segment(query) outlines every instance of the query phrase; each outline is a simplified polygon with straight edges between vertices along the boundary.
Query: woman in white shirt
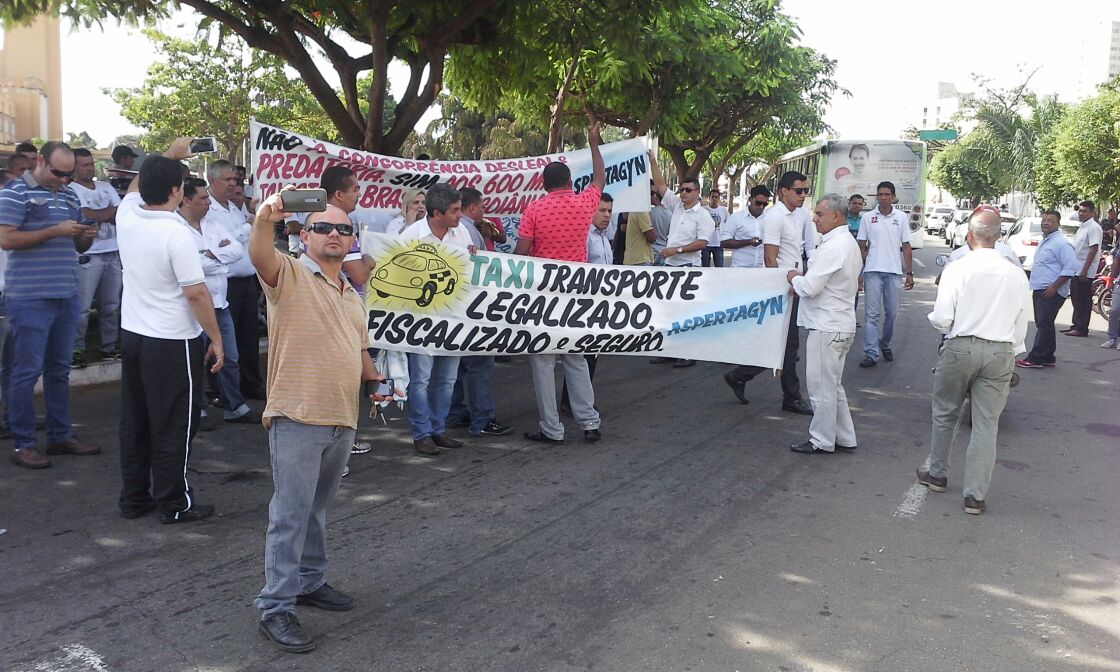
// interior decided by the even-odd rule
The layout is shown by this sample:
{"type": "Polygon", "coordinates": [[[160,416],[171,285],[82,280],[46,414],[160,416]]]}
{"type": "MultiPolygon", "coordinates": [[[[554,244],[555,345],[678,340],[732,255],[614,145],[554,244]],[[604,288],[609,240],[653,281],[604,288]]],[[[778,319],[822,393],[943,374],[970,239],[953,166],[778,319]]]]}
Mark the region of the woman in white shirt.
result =
{"type": "Polygon", "coordinates": [[[386,226],[386,234],[397,235],[414,222],[426,216],[425,197],[425,191],[418,189],[412,189],[405,192],[402,199],[401,214],[392,219],[386,226]]]}

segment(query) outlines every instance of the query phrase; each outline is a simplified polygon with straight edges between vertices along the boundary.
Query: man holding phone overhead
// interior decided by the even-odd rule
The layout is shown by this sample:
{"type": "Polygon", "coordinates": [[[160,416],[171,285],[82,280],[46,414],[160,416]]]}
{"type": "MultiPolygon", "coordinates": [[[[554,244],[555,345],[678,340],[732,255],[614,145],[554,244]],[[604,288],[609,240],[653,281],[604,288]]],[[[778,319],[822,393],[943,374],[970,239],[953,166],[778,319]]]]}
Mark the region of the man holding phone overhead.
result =
{"type": "MultiPolygon", "coordinates": [[[[286,652],[307,652],[316,646],[303,631],[294,611],[297,603],[337,612],[354,608],[354,599],[327,584],[326,509],[335,496],[354,441],[358,419],[357,397],[364,381],[382,379],[369,355],[364,303],[342,272],[342,265],[354,239],[354,226],[339,207],[310,214],[300,234],[307,252],[297,260],[278,251],[273,244],[275,224],[285,220],[283,198],[290,188],[268,198],[257,211],[249,242],[249,253],[268,303],[268,396],[263,418],[268,434],[275,491],[270,504],[265,553],[265,583],[255,603],[261,611],[260,633],[286,652]]],[[[385,395],[370,394],[371,401],[384,401],[385,395]]]]}

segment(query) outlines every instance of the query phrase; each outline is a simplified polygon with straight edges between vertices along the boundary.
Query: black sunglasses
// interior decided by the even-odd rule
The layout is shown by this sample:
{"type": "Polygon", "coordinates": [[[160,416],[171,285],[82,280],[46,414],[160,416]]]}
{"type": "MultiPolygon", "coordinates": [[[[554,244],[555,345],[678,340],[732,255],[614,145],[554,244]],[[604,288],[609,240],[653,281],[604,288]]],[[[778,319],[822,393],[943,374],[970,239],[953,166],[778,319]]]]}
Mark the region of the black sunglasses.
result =
{"type": "Polygon", "coordinates": [[[801,188],[790,188],[798,195],[805,195],[809,193],[810,189],[806,187],[801,188]]]}
{"type": "Polygon", "coordinates": [[[56,177],[61,178],[68,178],[72,177],[74,171],[61,171],[48,164],[49,169],[52,174],[56,177]]]}
{"type": "Polygon", "coordinates": [[[753,201],[753,205],[760,207],[764,207],[768,204],[768,200],[764,200],[760,201],[756,200],[757,201],[753,201]]]}
{"type": "Polygon", "coordinates": [[[326,222],[317,222],[307,227],[314,233],[322,235],[328,235],[332,230],[337,231],[340,236],[349,236],[353,235],[354,231],[353,225],[349,223],[343,224],[337,224],[326,222]]]}
{"type": "Polygon", "coordinates": [[[699,189],[686,187],[682,187],[678,189],[682,193],[690,193],[694,192],[699,191],[699,189]]]}

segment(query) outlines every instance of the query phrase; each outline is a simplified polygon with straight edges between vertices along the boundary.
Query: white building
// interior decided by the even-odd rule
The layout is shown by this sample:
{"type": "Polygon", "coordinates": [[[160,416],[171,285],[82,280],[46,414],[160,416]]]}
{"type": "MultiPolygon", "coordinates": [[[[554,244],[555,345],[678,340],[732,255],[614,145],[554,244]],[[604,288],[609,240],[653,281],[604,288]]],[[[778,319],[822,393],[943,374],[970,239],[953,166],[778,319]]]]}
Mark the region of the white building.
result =
{"type": "Polygon", "coordinates": [[[1108,78],[1110,81],[1115,77],[1120,74],[1120,21],[1113,21],[1111,25],[1111,35],[1108,65],[1108,78]]]}

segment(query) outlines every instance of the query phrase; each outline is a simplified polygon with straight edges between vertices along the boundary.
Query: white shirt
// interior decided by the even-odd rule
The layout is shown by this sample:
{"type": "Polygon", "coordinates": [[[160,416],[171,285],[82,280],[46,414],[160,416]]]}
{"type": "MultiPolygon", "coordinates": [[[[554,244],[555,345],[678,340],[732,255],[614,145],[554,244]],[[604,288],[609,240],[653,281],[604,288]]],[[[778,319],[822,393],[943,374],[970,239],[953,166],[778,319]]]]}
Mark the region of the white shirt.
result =
{"type": "Polygon", "coordinates": [[[857,238],[860,241],[867,241],[869,245],[864,268],[864,272],[881,272],[899,275],[903,274],[901,251],[902,244],[910,242],[909,220],[906,213],[892,206],[891,212],[885,216],[877,207],[863,214],[857,238]]]}
{"type": "Polygon", "coordinates": [[[394,218],[393,211],[360,209],[356,209],[350,215],[351,221],[360,227],[363,232],[386,233],[388,223],[394,218]]]}
{"type": "MultiPolygon", "coordinates": [[[[761,217],[756,217],[750,214],[749,210],[743,208],[730,215],[720,232],[721,241],[732,240],[749,240],[753,238],[762,238],[761,217]]],[[[764,267],[764,251],[762,243],[757,246],[748,246],[736,248],[732,251],[731,267],[758,268],[764,267]]]]}
{"type": "Polygon", "coordinates": [[[399,236],[401,241],[407,241],[418,240],[422,242],[436,243],[441,242],[448,245],[466,249],[473,245],[470,235],[464,227],[459,226],[449,227],[442,240],[433,234],[427,218],[423,218],[413,223],[401,232],[399,236]]]}
{"type": "Polygon", "coordinates": [[[1026,335],[1028,319],[1033,314],[1029,284],[1022,270],[1011,265],[994,249],[978,248],[944,269],[933,310],[928,316],[930,324],[949,337],[972,336],[995,342],[1006,342],[1019,347],[1026,335]]]}
{"type": "Polygon", "coordinates": [[[396,235],[402,233],[407,228],[405,222],[403,215],[398,215],[390,220],[386,225],[385,233],[392,235],[396,235]]]}
{"type": "MultiPolygon", "coordinates": [[[[698,201],[692,208],[685,208],[678,195],[667,189],[662,198],[662,205],[672,212],[669,232],[665,248],[674,249],[692,244],[698,240],[713,241],[715,237],[714,223],[712,218],[698,201]]],[[[701,262],[701,251],[676,254],[665,259],[665,264],[669,266],[684,266],[688,265],[699,266],[701,262]]]]}
{"type": "Polygon", "coordinates": [[[228,308],[227,292],[228,288],[228,262],[238,260],[245,253],[242,245],[232,240],[225,246],[220,246],[221,240],[229,240],[228,231],[212,220],[208,221],[204,218],[200,225],[202,232],[187,224],[199,253],[199,257],[205,277],[205,282],[210,293],[215,309],[228,308]],[[212,259],[203,253],[209,250],[217,259],[212,259]]]}
{"type": "MultiPolygon", "coordinates": [[[[1019,258],[1007,244],[1001,240],[997,240],[994,249],[1018,267],[1022,269],[1022,263],[1019,258]]],[[[967,245],[963,245],[950,254],[947,263],[951,263],[960,259],[970,252],[971,248],[967,245]]]]}
{"type": "Polygon", "coordinates": [[[811,226],[811,217],[805,208],[789,210],[784,203],[779,201],[765,211],[760,218],[763,234],[763,245],[778,245],[777,268],[798,269],[802,268],[802,257],[804,245],[805,218],[808,217],[811,226]]]}
{"type": "MultiPolygon", "coordinates": [[[[1103,234],[1102,227],[1093,219],[1082,222],[1073,241],[1073,245],[1077,263],[1077,273],[1081,272],[1089,255],[1090,249],[1093,245],[1097,246],[1099,255],[1103,234]]],[[[1095,259],[1089,266],[1087,277],[1091,279],[1096,277],[1099,264],[1095,259]]]]}
{"type": "MultiPolygon", "coordinates": [[[[223,207],[219,201],[211,195],[211,204],[203,224],[205,228],[207,219],[216,222],[227,230],[227,239],[241,244],[243,251],[247,249],[252,226],[246,222],[241,209],[230,200],[228,208],[223,207]]],[[[248,254],[243,253],[241,257],[228,263],[229,277],[235,278],[255,276],[255,271],[248,254]]]]}
{"type": "Polygon", "coordinates": [[[709,240],[708,247],[720,247],[723,239],[721,228],[730,216],[728,209],[721,205],[714,208],[709,206],[705,206],[714,223],[714,240],[709,240]]]}
{"type": "Polygon", "coordinates": [[[123,273],[123,291],[121,309],[121,327],[134,333],[154,338],[182,340],[196,338],[202,331],[181,288],[205,282],[197,248],[186,223],[177,213],[144,209],[138,192],[131,192],[123,198],[117,212],[117,234],[123,273]]]}
{"type": "Polygon", "coordinates": [[[799,210],[803,228],[803,252],[806,259],[812,259],[814,252],[817,247],[817,232],[814,224],[812,220],[812,211],[807,207],[803,205],[799,210]]]}
{"type": "Polygon", "coordinates": [[[856,318],[854,304],[862,268],[862,258],[858,245],[851,235],[846,223],[824,235],[804,276],[793,277],[791,285],[800,298],[798,312],[798,325],[811,329],[829,332],[854,333],[856,329],[856,318]]]}
{"type": "Polygon", "coordinates": [[[463,227],[469,234],[475,246],[479,249],[486,250],[485,242],[474,220],[470,216],[462,215],[459,221],[460,227],[463,227]]]}
{"type": "Polygon", "coordinates": [[[605,264],[612,264],[614,257],[610,238],[608,234],[609,230],[607,229],[600,230],[593,225],[590,228],[588,236],[588,263],[605,264]]]}
{"type": "MultiPolygon", "coordinates": [[[[119,206],[121,201],[120,197],[112,186],[105,182],[94,181],[94,189],[90,189],[74,181],[69,185],[77,196],[82,207],[93,210],[97,210],[119,206]]],[[[99,226],[98,234],[85,254],[97,254],[118,251],[115,225],[110,222],[101,222],[99,226]]]]}

